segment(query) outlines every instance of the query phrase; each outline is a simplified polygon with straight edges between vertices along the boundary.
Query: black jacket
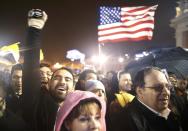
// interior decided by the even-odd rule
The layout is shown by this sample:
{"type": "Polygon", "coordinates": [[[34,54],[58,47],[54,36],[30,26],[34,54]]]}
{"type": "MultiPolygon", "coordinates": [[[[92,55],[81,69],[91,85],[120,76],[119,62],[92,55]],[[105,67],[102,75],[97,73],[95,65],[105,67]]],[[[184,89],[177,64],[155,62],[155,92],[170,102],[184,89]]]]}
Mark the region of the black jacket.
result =
{"type": "Polygon", "coordinates": [[[0,118],[0,130],[3,131],[31,131],[28,129],[31,129],[27,127],[27,125],[23,119],[19,116],[12,112],[7,109],[6,109],[3,116],[1,117],[0,118]]]}
{"type": "Polygon", "coordinates": [[[6,108],[7,108],[12,112],[16,114],[21,116],[22,114],[22,107],[21,109],[22,105],[21,103],[22,101],[22,96],[18,97],[13,93],[8,95],[7,95],[5,99],[6,99],[6,108]]]}
{"type": "Polygon", "coordinates": [[[166,119],[162,117],[157,115],[153,112],[147,108],[136,99],[138,98],[134,98],[134,99],[130,104],[125,107],[120,116],[117,117],[116,121],[114,121],[114,131],[180,131],[181,128],[178,121],[176,116],[171,112],[169,115],[167,121],[166,119]]]}
{"type": "Polygon", "coordinates": [[[39,65],[40,65],[39,57],[40,47],[41,45],[40,40],[41,30],[31,27],[29,27],[28,30],[27,38],[26,42],[23,46],[24,50],[24,54],[23,75],[23,101],[22,105],[23,111],[23,117],[25,120],[29,125],[33,131],[52,131],[54,126],[56,117],[56,113],[58,109],[58,105],[55,102],[51,97],[50,95],[45,92],[42,91],[40,85],[39,65]]]}

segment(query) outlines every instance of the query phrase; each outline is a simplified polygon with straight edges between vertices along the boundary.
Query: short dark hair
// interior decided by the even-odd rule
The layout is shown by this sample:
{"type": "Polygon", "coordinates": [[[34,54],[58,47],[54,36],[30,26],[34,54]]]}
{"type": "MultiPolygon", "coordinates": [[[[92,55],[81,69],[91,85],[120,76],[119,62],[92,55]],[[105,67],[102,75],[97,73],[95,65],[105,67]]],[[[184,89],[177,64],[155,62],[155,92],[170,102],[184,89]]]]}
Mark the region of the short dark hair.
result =
{"type": "Polygon", "coordinates": [[[85,80],[87,75],[87,74],[92,73],[97,75],[98,74],[94,71],[95,70],[87,69],[82,72],[81,73],[79,76],[79,80],[85,80]]]}
{"type": "Polygon", "coordinates": [[[154,70],[159,71],[163,73],[161,69],[157,67],[149,66],[150,67],[146,67],[137,72],[137,73],[134,79],[133,84],[134,89],[136,89],[138,87],[144,87],[145,83],[145,79],[144,81],[146,75],[147,75],[153,71],[154,70]]]}
{"type": "Polygon", "coordinates": [[[91,73],[96,74],[97,77],[97,73],[93,70],[91,69],[87,69],[83,71],[82,71],[79,76],[78,81],[77,81],[75,86],[75,90],[85,90],[85,89],[82,84],[81,81],[84,80],[84,82],[87,76],[87,74],[91,73]]]}
{"type": "Polygon", "coordinates": [[[51,69],[51,64],[46,62],[41,62],[40,64],[40,68],[45,67],[47,67],[51,69]]]}
{"type": "Polygon", "coordinates": [[[17,65],[13,65],[11,69],[11,77],[12,75],[13,74],[15,70],[22,70],[23,72],[23,65],[21,64],[15,64],[17,65]]]}
{"type": "Polygon", "coordinates": [[[117,76],[118,80],[119,81],[122,75],[124,74],[128,74],[132,75],[130,73],[125,70],[118,72],[117,76]]]}
{"type": "Polygon", "coordinates": [[[73,77],[73,82],[74,80],[74,74],[72,70],[72,69],[66,67],[62,67],[57,69],[53,72],[51,79],[53,78],[55,73],[60,70],[65,70],[69,72],[73,77]]]}

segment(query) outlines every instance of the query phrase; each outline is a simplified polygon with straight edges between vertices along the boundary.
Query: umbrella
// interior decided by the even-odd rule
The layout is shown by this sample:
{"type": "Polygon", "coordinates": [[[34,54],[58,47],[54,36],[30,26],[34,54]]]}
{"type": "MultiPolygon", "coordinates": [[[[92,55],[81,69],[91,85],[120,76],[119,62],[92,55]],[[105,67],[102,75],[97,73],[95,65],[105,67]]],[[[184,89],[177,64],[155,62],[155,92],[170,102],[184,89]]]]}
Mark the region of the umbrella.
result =
{"type": "Polygon", "coordinates": [[[135,60],[129,63],[124,69],[131,73],[132,77],[134,78],[137,72],[143,68],[147,66],[156,66],[162,69],[166,69],[168,73],[169,72],[174,73],[179,78],[187,78],[188,76],[188,52],[182,48],[180,47],[176,47],[172,48],[163,48],[151,51],[148,56],[146,56],[138,60],[135,60]]]}

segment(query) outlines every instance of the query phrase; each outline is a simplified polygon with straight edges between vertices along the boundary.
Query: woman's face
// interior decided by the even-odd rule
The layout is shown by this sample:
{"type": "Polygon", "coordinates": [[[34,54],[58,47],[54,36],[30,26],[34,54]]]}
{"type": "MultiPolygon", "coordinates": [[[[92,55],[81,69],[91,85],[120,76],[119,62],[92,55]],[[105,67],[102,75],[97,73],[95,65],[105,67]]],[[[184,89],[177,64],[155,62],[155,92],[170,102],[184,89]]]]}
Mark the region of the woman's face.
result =
{"type": "Polygon", "coordinates": [[[94,103],[90,104],[86,107],[88,108],[87,111],[82,111],[81,114],[70,123],[67,125],[67,129],[71,131],[102,131],[101,118],[101,111],[98,104],[94,103]]]}
{"type": "Polygon", "coordinates": [[[90,92],[92,92],[98,96],[106,101],[106,96],[104,90],[99,89],[95,89],[90,92]]]}

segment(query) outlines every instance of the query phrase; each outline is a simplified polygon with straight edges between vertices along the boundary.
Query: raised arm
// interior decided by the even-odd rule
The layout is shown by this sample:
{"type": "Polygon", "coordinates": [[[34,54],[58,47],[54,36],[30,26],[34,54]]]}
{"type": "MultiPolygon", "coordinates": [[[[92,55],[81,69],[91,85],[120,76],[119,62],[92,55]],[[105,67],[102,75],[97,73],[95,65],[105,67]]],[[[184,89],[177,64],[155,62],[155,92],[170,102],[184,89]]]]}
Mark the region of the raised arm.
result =
{"type": "Polygon", "coordinates": [[[35,118],[34,113],[35,115],[35,108],[37,104],[37,100],[39,96],[40,88],[39,68],[40,60],[39,58],[40,54],[40,48],[41,44],[40,40],[41,32],[44,26],[47,19],[47,15],[44,11],[37,9],[33,9],[29,11],[28,16],[28,24],[27,33],[26,44],[25,42],[23,46],[24,54],[23,75],[23,115],[24,119],[28,122],[34,121],[33,119],[35,118]]]}

